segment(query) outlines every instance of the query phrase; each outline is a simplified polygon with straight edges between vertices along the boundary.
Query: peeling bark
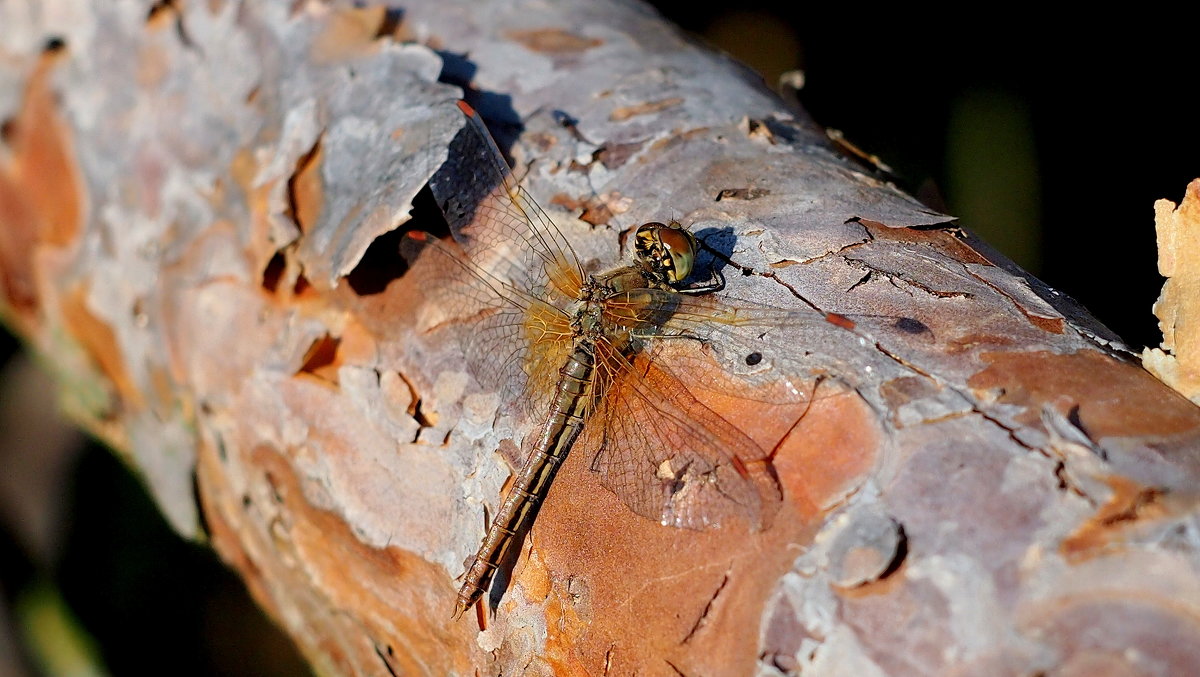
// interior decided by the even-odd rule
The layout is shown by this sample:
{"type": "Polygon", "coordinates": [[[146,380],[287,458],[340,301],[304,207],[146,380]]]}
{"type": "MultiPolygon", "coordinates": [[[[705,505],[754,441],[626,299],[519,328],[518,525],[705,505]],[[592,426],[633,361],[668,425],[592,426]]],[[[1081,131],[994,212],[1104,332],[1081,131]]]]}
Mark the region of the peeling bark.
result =
{"type": "Polygon", "coordinates": [[[1159,251],[1159,272],[1168,279],[1154,308],[1163,336],[1161,348],[1145,349],[1142,356],[1147,368],[1194,402],[1200,400],[1200,347],[1197,342],[1197,331],[1191,324],[1200,295],[1196,273],[1200,268],[1196,246],[1200,228],[1200,178],[1190,183],[1183,199],[1178,206],[1166,199],[1155,201],[1155,214],[1159,251]]]}
{"type": "Polygon", "coordinates": [[[1146,373],[1113,335],[1072,302],[839,152],[823,133],[726,59],[694,45],[638,4],[419,1],[397,10],[303,3],[144,3],[128,1],[5,6],[0,33],[7,57],[0,68],[0,305],[5,320],[56,369],[71,415],[132,461],[179,532],[210,541],[323,674],[1189,674],[1200,671],[1200,532],[1194,498],[1200,475],[1200,409],[1146,373]],[[625,231],[645,221],[680,219],[722,252],[731,294],[812,316],[775,336],[820,359],[828,374],[805,384],[819,395],[803,407],[750,407],[715,394],[699,397],[770,451],[784,501],[769,529],[732,526],[700,532],[665,527],[636,515],[597,482],[586,458],[568,457],[484,630],[470,617],[451,623],[455,581],[537,419],[511,414],[466,372],[451,335],[471,325],[446,314],[397,252],[403,231],[430,227],[412,202],[446,156],[461,119],[452,113],[463,95],[490,120],[527,186],[589,263],[614,263],[625,231]]]}

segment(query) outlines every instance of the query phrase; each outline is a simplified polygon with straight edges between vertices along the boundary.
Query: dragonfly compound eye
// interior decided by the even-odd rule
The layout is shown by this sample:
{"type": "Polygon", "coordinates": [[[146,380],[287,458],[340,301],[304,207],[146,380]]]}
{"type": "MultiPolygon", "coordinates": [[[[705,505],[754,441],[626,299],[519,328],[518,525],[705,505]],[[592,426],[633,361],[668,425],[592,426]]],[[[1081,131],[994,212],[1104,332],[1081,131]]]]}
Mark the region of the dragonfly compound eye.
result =
{"type": "Polygon", "coordinates": [[[694,264],[697,243],[691,233],[674,222],[670,226],[657,222],[650,222],[639,227],[636,236],[636,255],[648,270],[663,277],[670,284],[680,283],[690,275],[694,264]]]}

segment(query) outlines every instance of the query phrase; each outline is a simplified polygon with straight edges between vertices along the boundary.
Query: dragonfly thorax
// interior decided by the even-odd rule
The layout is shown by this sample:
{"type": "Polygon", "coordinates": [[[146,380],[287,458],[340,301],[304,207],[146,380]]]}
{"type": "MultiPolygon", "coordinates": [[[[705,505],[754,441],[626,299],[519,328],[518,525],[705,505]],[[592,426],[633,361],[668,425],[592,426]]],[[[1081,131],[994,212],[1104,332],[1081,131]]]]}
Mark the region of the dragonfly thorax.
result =
{"type": "Polygon", "coordinates": [[[642,267],[625,265],[616,267],[604,272],[589,276],[582,286],[576,303],[571,311],[572,321],[572,328],[576,336],[601,336],[612,329],[605,320],[605,304],[617,297],[621,297],[631,290],[643,289],[649,286],[659,286],[642,267]]]}

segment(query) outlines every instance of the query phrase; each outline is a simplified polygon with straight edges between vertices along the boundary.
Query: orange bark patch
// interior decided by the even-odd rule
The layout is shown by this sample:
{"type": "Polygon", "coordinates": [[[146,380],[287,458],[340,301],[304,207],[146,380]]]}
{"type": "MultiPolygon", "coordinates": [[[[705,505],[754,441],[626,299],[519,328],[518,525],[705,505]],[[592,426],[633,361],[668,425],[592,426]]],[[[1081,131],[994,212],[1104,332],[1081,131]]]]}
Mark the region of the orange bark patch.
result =
{"type": "Polygon", "coordinates": [[[1113,490],[1112,496],[1090,519],[1061,542],[1060,550],[1069,561],[1077,562],[1103,552],[1106,548],[1119,542],[1127,527],[1140,520],[1165,516],[1166,511],[1159,502],[1161,492],[1119,476],[1110,476],[1106,482],[1113,490]]]}
{"type": "Polygon", "coordinates": [[[871,411],[860,398],[849,391],[816,401],[798,426],[785,438],[777,450],[774,464],[786,496],[794,502],[798,511],[808,519],[816,519],[859,486],[874,466],[882,441],[881,432],[871,411]]]}
{"type": "Polygon", "coordinates": [[[353,7],[333,9],[322,33],[314,41],[311,53],[314,62],[319,64],[350,59],[368,55],[374,48],[374,43],[377,38],[390,31],[389,15],[386,7],[382,5],[360,8],[353,7]]]}
{"type": "Polygon", "coordinates": [[[629,159],[640,151],[645,145],[645,141],[635,141],[630,143],[620,144],[606,144],[593,154],[593,158],[610,170],[618,168],[626,163],[629,159]]]}
{"type": "Polygon", "coordinates": [[[1018,307],[1031,323],[1044,331],[1055,334],[1063,334],[1065,326],[1065,320],[1060,317],[1047,317],[1030,312],[1018,303],[1018,307]]]}
{"type": "Polygon", "coordinates": [[[153,30],[162,30],[172,25],[178,20],[179,16],[178,10],[172,2],[157,2],[148,12],[146,23],[147,28],[153,30]]]}
{"type": "Polygon", "coordinates": [[[376,360],[377,343],[368,330],[354,318],[350,316],[342,330],[341,335],[342,344],[339,353],[344,364],[373,364],[376,360]]]}
{"type": "Polygon", "coordinates": [[[124,357],[119,348],[116,335],[108,324],[93,314],[87,306],[87,287],[80,285],[63,296],[60,307],[64,323],[74,339],[78,341],[92,360],[113,385],[126,407],[139,410],[144,403],[143,395],[134,383],[124,362],[124,357]]]}
{"type": "Polygon", "coordinates": [[[340,338],[326,334],[312,343],[306,354],[298,375],[308,375],[326,383],[334,385],[338,384],[337,370],[341,363],[339,355],[340,338]]]}
{"type": "Polygon", "coordinates": [[[323,159],[323,151],[320,138],[313,148],[298,160],[295,172],[288,182],[288,193],[291,215],[302,234],[309,231],[319,218],[323,204],[323,184],[320,172],[323,159]]]}
{"type": "Polygon", "coordinates": [[[358,673],[368,664],[387,674],[471,674],[467,623],[450,625],[454,588],[442,568],[398,547],[376,548],[363,544],[338,514],[309,505],[292,466],[280,451],[260,444],[243,459],[270,489],[250,495],[237,494],[228,483],[228,474],[214,449],[202,447],[197,470],[200,497],[214,545],[225,560],[238,568],[255,598],[285,624],[297,641],[333,661],[339,673],[358,673]],[[332,607],[345,613],[327,613],[332,607]]]}
{"type": "Polygon", "coordinates": [[[520,43],[529,50],[536,52],[552,54],[560,54],[580,52],[603,44],[602,40],[594,38],[586,38],[558,28],[547,28],[543,29],[510,31],[505,34],[508,38],[520,43]]]}
{"type": "Polygon", "coordinates": [[[750,531],[744,523],[729,523],[719,529],[695,531],[663,526],[634,513],[600,483],[601,478],[589,470],[592,458],[571,452],[550,492],[532,532],[532,554],[516,563],[516,583],[540,590],[547,570],[553,587],[546,604],[547,625],[546,656],[561,674],[674,674],[672,667],[686,674],[749,674],[756,663],[762,609],[782,573],[790,569],[799,544],[811,542],[823,508],[837,502],[873,468],[880,437],[869,409],[851,393],[824,394],[810,408],[802,404],[779,406],[728,398],[704,391],[703,402],[727,420],[737,424],[769,453],[772,449],[784,499],[769,529],[750,531]]]}
{"type": "Polygon", "coordinates": [[[15,129],[12,142],[13,160],[7,173],[18,181],[40,219],[40,240],[56,246],[66,246],[75,240],[82,224],[83,199],[82,182],[73,158],[69,129],[59,114],[50,81],[54,57],[46,56],[31,78],[25,94],[24,106],[14,123],[15,129]]]}
{"type": "Polygon", "coordinates": [[[46,53],[31,76],[25,90],[23,105],[17,116],[5,125],[5,138],[11,150],[9,161],[0,167],[0,282],[8,302],[30,320],[34,317],[40,296],[36,286],[34,269],[34,251],[41,244],[63,247],[73,243],[79,234],[82,223],[85,199],[82,180],[75,165],[69,128],[59,114],[50,80],[56,58],[56,51],[46,53]]]}
{"type": "MultiPolygon", "coordinates": [[[[285,278],[286,265],[275,271],[270,270],[272,260],[279,254],[279,248],[283,243],[272,242],[270,221],[268,217],[269,209],[269,198],[275,182],[265,182],[256,186],[255,181],[258,165],[253,153],[250,149],[243,148],[239,150],[232,160],[229,172],[237,186],[241,189],[251,217],[250,234],[248,249],[255,270],[263,271],[264,279],[264,287],[271,287],[274,292],[280,278],[285,278]],[[277,271],[279,276],[270,281],[268,273],[273,274],[277,271]]],[[[286,260],[281,255],[280,264],[286,264],[286,260]]]]}
{"type": "Polygon", "coordinates": [[[383,337],[400,335],[419,323],[418,311],[426,301],[433,287],[425,283],[437,262],[435,256],[422,256],[410,273],[392,280],[376,293],[358,294],[351,284],[341,284],[333,291],[329,301],[334,305],[349,312],[357,323],[361,323],[363,330],[373,336],[383,337]]]}
{"type": "Polygon", "coordinates": [[[186,406],[181,413],[184,420],[191,420],[194,414],[190,405],[191,401],[190,392],[184,394],[173,379],[169,370],[160,364],[155,363],[149,365],[149,373],[151,393],[151,405],[162,419],[166,420],[175,413],[171,411],[173,404],[180,403],[186,406]]]}
{"type": "MultiPolygon", "coordinates": [[[[556,657],[560,674],[601,674],[607,663],[611,674],[668,673],[666,660],[681,668],[685,674],[748,674],[755,662],[761,609],[779,575],[786,571],[796,553],[787,549],[786,542],[806,542],[812,538],[803,520],[785,504],[772,530],[754,533],[734,524],[718,530],[692,531],[663,526],[632,513],[587,470],[587,459],[573,458],[560,475],[533,530],[533,547],[550,570],[554,593],[547,602],[547,617],[565,618],[579,616],[589,626],[586,633],[573,632],[572,627],[547,624],[547,654],[556,657]],[[705,647],[699,652],[690,645],[705,647]]],[[[524,581],[523,567],[536,565],[529,560],[518,562],[518,581],[524,581]]]]}
{"type": "Polygon", "coordinates": [[[931,247],[960,262],[991,265],[991,261],[973,248],[960,237],[956,236],[959,231],[951,227],[943,228],[923,229],[895,227],[867,219],[854,219],[867,228],[873,239],[910,243],[931,247]]]}
{"type": "Polygon", "coordinates": [[[535,603],[546,602],[552,591],[552,582],[544,563],[540,562],[540,555],[535,552],[529,552],[527,562],[530,566],[522,567],[520,579],[522,590],[529,601],[535,603]]]}
{"type": "Polygon", "coordinates": [[[677,106],[683,103],[684,99],[681,97],[673,97],[671,98],[616,108],[610,114],[610,120],[617,122],[624,121],[637,116],[655,113],[677,106]]]}
{"type": "Polygon", "coordinates": [[[586,196],[576,199],[562,193],[557,194],[551,198],[551,203],[573,211],[580,210],[578,218],[592,225],[603,225],[611,222],[614,216],[628,211],[632,201],[615,191],[596,196],[586,196]]]}
{"type": "Polygon", "coordinates": [[[336,336],[327,333],[312,343],[307,350],[301,367],[296,375],[312,377],[326,385],[332,385],[336,387],[339,383],[338,371],[341,366],[349,364],[373,364],[377,349],[377,345],[373,336],[364,327],[353,318],[349,318],[340,335],[336,336]]]}
{"type": "Polygon", "coordinates": [[[589,628],[587,621],[580,614],[576,603],[579,593],[572,590],[572,582],[568,581],[565,586],[561,586],[556,592],[564,595],[546,606],[546,622],[548,627],[552,627],[557,631],[547,637],[544,659],[554,668],[554,674],[559,675],[572,674],[572,670],[577,664],[572,654],[572,648],[578,640],[589,628]]]}
{"type": "Polygon", "coordinates": [[[584,200],[573,198],[565,193],[556,193],[550,200],[551,204],[563,207],[569,210],[576,210],[581,208],[584,204],[584,200]]]}
{"type": "Polygon", "coordinates": [[[990,366],[970,378],[969,387],[982,390],[1001,389],[1000,402],[1022,406],[1026,409],[1019,422],[1029,425],[1039,425],[1042,408],[1049,403],[1066,415],[1074,407],[1078,407],[1078,418],[1084,431],[1095,441],[1110,436],[1163,436],[1186,432],[1200,426],[1200,409],[1137,366],[1116,360],[1097,351],[1083,350],[1066,355],[1043,351],[1034,352],[988,353],[982,357],[990,366]]]}
{"type": "Polygon", "coordinates": [[[1012,338],[992,333],[972,332],[952,339],[945,344],[945,350],[951,354],[959,354],[974,351],[983,346],[997,348],[1011,346],[1016,343],[1012,338]]]}
{"type": "Polygon", "coordinates": [[[0,284],[8,304],[30,318],[34,317],[39,300],[33,269],[33,252],[36,247],[39,228],[38,217],[21,188],[6,172],[0,172],[0,284]]]}

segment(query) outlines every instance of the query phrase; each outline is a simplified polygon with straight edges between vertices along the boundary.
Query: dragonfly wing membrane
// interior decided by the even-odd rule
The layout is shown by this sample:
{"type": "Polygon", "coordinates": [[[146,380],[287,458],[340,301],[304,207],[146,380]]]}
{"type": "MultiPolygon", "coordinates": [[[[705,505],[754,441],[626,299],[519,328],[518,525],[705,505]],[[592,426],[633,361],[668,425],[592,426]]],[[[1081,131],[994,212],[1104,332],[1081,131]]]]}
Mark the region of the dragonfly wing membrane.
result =
{"type": "MultiPolygon", "coordinates": [[[[689,388],[733,394],[742,399],[776,405],[811,402],[816,395],[815,387],[830,378],[843,385],[853,386],[853,375],[862,372],[866,365],[853,365],[854,354],[837,356],[819,347],[844,339],[844,330],[827,321],[823,315],[807,308],[787,309],[725,296],[685,296],[653,289],[643,291],[653,300],[645,305],[667,319],[653,326],[644,353],[661,367],[688,383],[689,388]],[[670,357],[659,358],[668,344],[677,344],[680,337],[691,339],[702,350],[670,351],[670,357]],[[711,374],[707,379],[695,379],[691,375],[701,373],[711,374]]],[[[825,388],[831,395],[837,388],[825,388]]]]}
{"type": "Polygon", "coordinates": [[[463,247],[469,259],[500,281],[541,297],[549,290],[567,298],[576,298],[583,283],[583,273],[573,249],[552,220],[518,183],[477,114],[464,107],[467,122],[454,141],[449,158],[431,180],[431,187],[455,238],[463,247]]]}
{"type": "Polygon", "coordinates": [[[459,297],[448,302],[457,317],[478,317],[478,321],[458,336],[469,369],[483,387],[497,391],[503,399],[527,415],[543,416],[562,361],[570,354],[570,319],[561,308],[579,295],[584,276],[573,249],[553,222],[516,180],[476,112],[459,102],[466,123],[454,140],[448,158],[429,182],[461,253],[443,242],[433,246],[456,264],[434,274],[441,277],[432,287],[451,287],[459,297]]]}
{"type": "Polygon", "coordinates": [[[590,418],[579,443],[582,453],[592,454],[592,469],[598,472],[602,483],[617,495],[632,511],[666,525],[695,529],[715,527],[739,518],[757,529],[768,525],[782,496],[767,461],[767,455],[753,440],[690,394],[675,377],[641,355],[627,358],[605,341],[597,344],[597,379],[605,394],[596,398],[597,410],[590,418]]]}
{"type": "Polygon", "coordinates": [[[562,345],[561,336],[570,333],[570,318],[559,308],[502,283],[498,279],[462,258],[462,253],[450,244],[429,238],[405,242],[402,253],[413,263],[409,275],[417,279],[417,285],[428,298],[429,306],[438,310],[432,327],[459,324],[453,335],[464,356],[467,370],[484,389],[494,391],[524,415],[544,416],[549,394],[557,377],[557,367],[550,366],[566,358],[571,344],[562,345]]]}

